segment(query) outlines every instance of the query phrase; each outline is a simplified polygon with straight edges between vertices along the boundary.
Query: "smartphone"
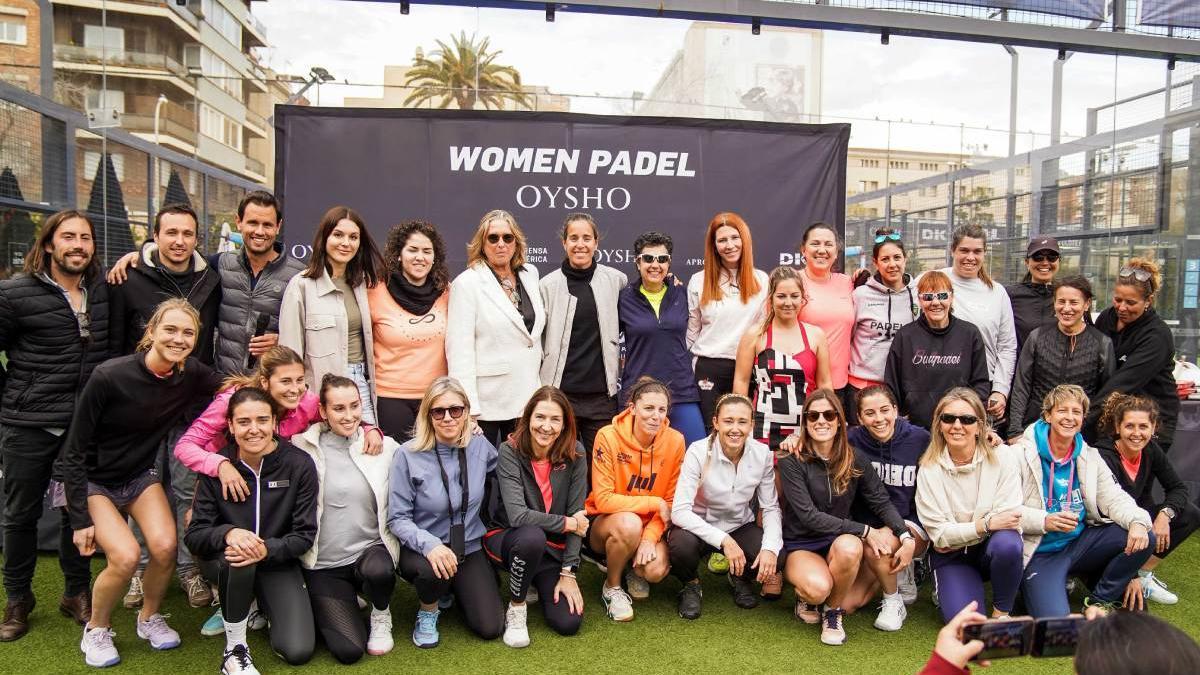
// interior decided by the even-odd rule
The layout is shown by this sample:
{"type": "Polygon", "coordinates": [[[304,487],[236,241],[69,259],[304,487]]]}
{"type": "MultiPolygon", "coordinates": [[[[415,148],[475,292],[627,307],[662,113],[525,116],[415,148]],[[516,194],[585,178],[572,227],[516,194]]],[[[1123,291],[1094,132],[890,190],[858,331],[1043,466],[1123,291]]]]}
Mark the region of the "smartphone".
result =
{"type": "Polygon", "coordinates": [[[1004,619],[994,619],[981,623],[968,625],[963,628],[963,641],[980,640],[985,644],[984,649],[972,659],[975,660],[985,660],[1023,656],[1031,652],[1034,635],[1035,621],[1030,617],[1016,617],[1004,619]]]}
{"type": "Polygon", "coordinates": [[[1080,631],[1086,620],[1083,616],[1066,616],[1068,617],[1046,618],[1038,620],[1035,626],[1033,646],[1031,654],[1036,657],[1054,657],[1071,656],[1075,653],[1080,631]]]}

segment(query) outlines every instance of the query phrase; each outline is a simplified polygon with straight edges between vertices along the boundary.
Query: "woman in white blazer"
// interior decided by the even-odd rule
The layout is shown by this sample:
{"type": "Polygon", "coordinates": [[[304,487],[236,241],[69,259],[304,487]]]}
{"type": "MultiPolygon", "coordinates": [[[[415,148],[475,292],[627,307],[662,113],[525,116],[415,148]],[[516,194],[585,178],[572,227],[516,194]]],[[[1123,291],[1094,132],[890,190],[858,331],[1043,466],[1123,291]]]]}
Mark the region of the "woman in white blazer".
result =
{"type": "Polygon", "coordinates": [[[363,401],[362,420],[368,424],[376,424],[373,388],[374,372],[373,337],[367,291],[381,279],[382,258],[360,215],[349,207],[335,206],[326,212],[316,232],[308,267],[289,282],[283,296],[279,319],[279,344],[291,348],[303,358],[308,389],[314,389],[327,373],[348,377],[356,383],[363,401]]]}
{"type": "Polygon", "coordinates": [[[326,373],[319,390],[321,421],[291,439],[295,446],[312,457],[318,477],[317,514],[318,532],[311,549],[300,557],[318,629],[331,653],[340,663],[354,663],[366,653],[377,655],[387,653],[393,646],[390,600],[395,587],[395,571],[401,545],[387,527],[389,469],[398,444],[385,435],[381,453],[365,454],[361,401],[356,383],[344,377],[326,373]],[[356,596],[359,592],[371,602],[369,625],[361,620],[356,596]]]}
{"type": "Polygon", "coordinates": [[[513,430],[527,400],[541,384],[539,375],[542,357],[542,337],[546,316],[536,268],[525,262],[526,238],[513,216],[504,210],[494,210],[485,214],[467,248],[468,268],[455,279],[451,287],[446,343],[449,375],[459,381],[467,392],[473,417],[489,442],[498,447],[513,430]]]}

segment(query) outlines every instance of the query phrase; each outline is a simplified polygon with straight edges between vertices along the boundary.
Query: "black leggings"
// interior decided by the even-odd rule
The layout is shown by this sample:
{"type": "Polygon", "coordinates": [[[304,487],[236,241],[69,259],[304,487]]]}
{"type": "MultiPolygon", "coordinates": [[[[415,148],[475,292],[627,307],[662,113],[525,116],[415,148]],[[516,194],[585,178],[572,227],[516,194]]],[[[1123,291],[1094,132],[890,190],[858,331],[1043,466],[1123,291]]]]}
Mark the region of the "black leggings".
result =
{"type": "MultiPolygon", "coordinates": [[[[1162,554],[1155,554],[1160,558],[1165,558],[1193,533],[1200,527],[1200,509],[1194,504],[1189,502],[1186,506],[1170,523],[1170,544],[1162,554]]],[[[1164,505],[1160,505],[1150,511],[1152,519],[1157,517],[1158,512],[1162,509],[1164,505]]]]}
{"type": "Polygon", "coordinates": [[[328,649],[341,664],[355,663],[364,655],[368,636],[367,627],[358,608],[356,593],[361,589],[376,610],[386,610],[395,586],[395,570],[390,554],[382,543],[367,548],[354,563],[338,567],[316,570],[305,570],[304,574],[306,579],[316,625],[328,649]]]}
{"type": "Polygon", "coordinates": [[[274,565],[255,564],[243,567],[233,567],[220,561],[218,573],[218,586],[223,618],[228,623],[236,623],[247,619],[252,601],[257,599],[261,610],[270,622],[269,639],[273,650],[290,665],[300,665],[308,662],[314,652],[315,638],[313,614],[302,571],[297,561],[274,565]]]}
{"type": "Polygon", "coordinates": [[[560,597],[558,601],[554,601],[554,590],[558,582],[562,567],[561,562],[549,553],[545,531],[538,527],[526,525],[522,527],[491,531],[484,539],[485,550],[492,562],[509,574],[509,591],[513,601],[524,602],[531,585],[536,586],[539,595],[544,616],[548,625],[560,635],[569,636],[577,633],[582,623],[582,615],[572,613],[565,597],[560,597]]]}
{"type": "Polygon", "coordinates": [[[706,432],[712,433],[712,418],[715,412],[716,403],[721,396],[732,391],[735,372],[735,361],[730,359],[702,357],[697,357],[695,365],[695,377],[699,390],[700,400],[699,404],[706,432]]]}
{"type": "Polygon", "coordinates": [[[479,420],[478,424],[483,433],[485,439],[497,448],[506,441],[509,435],[515,431],[517,420],[516,418],[508,420],[491,421],[479,420]]]}
{"type": "MultiPolygon", "coordinates": [[[[668,548],[672,574],[685,584],[699,577],[697,570],[701,558],[707,554],[721,551],[689,531],[673,525],[668,533],[668,548]]],[[[763,534],[762,528],[754,523],[748,523],[728,533],[743,551],[746,561],[742,575],[742,579],[753,580],[758,572],[750,568],[760,552],[763,534]]]]}
{"type": "Polygon", "coordinates": [[[413,430],[421,401],[421,399],[409,399],[387,398],[380,396],[377,401],[377,418],[379,425],[383,432],[401,444],[413,437],[413,430]]]}
{"type": "Polygon", "coordinates": [[[504,631],[504,609],[498,592],[496,575],[482,549],[467,555],[464,561],[459,564],[455,575],[449,580],[437,578],[431,565],[425,556],[404,546],[400,553],[399,568],[401,576],[415,587],[421,603],[428,605],[435,603],[448,592],[452,592],[470,630],[480,637],[489,640],[498,638],[504,631]]]}

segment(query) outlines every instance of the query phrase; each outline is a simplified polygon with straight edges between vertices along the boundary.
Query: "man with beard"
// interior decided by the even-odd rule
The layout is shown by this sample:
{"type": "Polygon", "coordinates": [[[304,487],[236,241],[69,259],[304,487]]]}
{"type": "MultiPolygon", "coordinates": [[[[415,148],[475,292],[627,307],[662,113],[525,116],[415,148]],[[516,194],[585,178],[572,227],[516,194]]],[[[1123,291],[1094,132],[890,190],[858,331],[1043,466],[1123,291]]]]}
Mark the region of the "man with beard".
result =
{"type": "MultiPolygon", "coordinates": [[[[18,640],[29,631],[29,617],[35,606],[32,584],[37,558],[37,526],[52,470],[74,412],[76,398],[95,366],[108,358],[108,295],[95,253],[94,226],[85,214],[70,209],[48,217],[25,262],[23,273],[0,282],[0,350],[8,354],[0,405],[0,452],[4,469],[4,584],[8,600],[0,630],[0,641],[18,640]]],[[[65,591],[58,610],[83,625],[91,617],[90,560],[81,556],[72,541],[72,531],[63,509],[58,555],[65,580],[65,591]]]]}

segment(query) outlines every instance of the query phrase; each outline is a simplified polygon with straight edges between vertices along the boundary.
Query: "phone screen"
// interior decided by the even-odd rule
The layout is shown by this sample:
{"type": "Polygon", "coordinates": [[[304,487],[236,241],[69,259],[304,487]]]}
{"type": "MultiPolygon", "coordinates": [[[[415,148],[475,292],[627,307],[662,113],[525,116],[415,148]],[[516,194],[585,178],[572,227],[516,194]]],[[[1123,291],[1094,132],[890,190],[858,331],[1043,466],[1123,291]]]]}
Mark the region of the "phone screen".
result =
{"type": "Polygon", "coordinates": [[[1033,656],[1044,657],[1053,657],[1070,656],[1075,653],[1081,627],[1086,620],[1081,616],[1043,619],[1038,620],[1036,624],[1033,651],[1033,656]]]}
{"type": "Polygon", "coordinates": [[[1026,618],[1013,618],[1015,619],[991,620],[984,623],[970,625],[963,627],[963,637],[964,643],[975,638],[984,642],[985,647],[973,660],[1008,658],[1029,654],[1033,635],[1033,620],[1026,618]]]}

